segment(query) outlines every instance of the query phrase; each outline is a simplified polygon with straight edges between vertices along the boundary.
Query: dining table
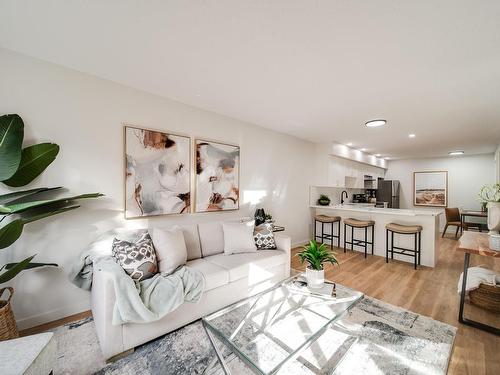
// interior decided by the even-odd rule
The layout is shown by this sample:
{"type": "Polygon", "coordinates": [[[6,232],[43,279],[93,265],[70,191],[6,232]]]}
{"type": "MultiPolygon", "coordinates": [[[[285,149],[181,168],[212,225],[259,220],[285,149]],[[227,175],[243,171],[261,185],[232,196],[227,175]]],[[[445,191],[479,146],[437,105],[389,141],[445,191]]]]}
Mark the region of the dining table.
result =
{"type": "MultiPolygon", "coordinates": [[[[487,213],[486,211],[474,210],[462,210],[460,213],[461,217],[461,221],[462,225],[460,227],[460,233],[462,236],[463,232],[463,228],[466,221],[465,221],[467,217],[482,218],[487,218],[487,213]]],[[[479,228],[480,233],[482,231],[481,224],[482,223],[477,223],[479,228]]]]}

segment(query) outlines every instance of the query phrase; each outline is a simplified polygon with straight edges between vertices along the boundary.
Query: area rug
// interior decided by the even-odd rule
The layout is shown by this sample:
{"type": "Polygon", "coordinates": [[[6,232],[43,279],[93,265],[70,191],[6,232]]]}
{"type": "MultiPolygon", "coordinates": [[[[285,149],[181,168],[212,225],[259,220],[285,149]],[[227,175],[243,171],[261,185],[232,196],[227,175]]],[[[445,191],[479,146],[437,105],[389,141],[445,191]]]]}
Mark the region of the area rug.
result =
{"type": "MultiPolygon", "coordinates": [[[[456,332],[456,328],[366,296],[343,316],[297,359],[288,363],[280,370],[278,374],[309,374],[446,374],[456,332]]],[[[88,318],[56,329],[55,336],[58,346],[58,356],[55,374],[118,374],[122,375],[143,374],[203,374],[210,364],[216,363],[207,373],[211,375],[224,374],[215,359],[215,354],[199,320],[191,324],[137,348],[134,353],[111,364],[106,364],[101,354],[92,319],[88,318]]],[[[239,358],[226,351],[226,359],[233,374],[242,375],[253,374],[239,358]]]]}

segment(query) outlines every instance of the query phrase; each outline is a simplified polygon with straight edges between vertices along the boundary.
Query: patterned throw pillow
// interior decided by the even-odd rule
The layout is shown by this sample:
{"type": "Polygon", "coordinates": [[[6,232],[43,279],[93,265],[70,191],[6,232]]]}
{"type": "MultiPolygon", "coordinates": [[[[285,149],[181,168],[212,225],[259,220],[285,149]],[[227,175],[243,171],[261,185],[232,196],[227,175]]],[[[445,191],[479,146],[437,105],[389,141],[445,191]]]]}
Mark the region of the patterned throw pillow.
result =
{"type": "Polygon", "coordinates": [[[135,282],[139,282],[154,276],[158,271],[156,255],[152,240],[148,232],[141,234],[135,242],[131,242],[120,240],[115,238],[112,245],[112,254],[116,261],[135,282]]]}
{"type": "Polygon", "coordinates": [[[274,235],[272,229],[272,223],[263,223],[255,227],[254,232],[254,238],[256,246],[259,250],[266,249],[277,249],[276,244],[274,239],[274,235]]]}

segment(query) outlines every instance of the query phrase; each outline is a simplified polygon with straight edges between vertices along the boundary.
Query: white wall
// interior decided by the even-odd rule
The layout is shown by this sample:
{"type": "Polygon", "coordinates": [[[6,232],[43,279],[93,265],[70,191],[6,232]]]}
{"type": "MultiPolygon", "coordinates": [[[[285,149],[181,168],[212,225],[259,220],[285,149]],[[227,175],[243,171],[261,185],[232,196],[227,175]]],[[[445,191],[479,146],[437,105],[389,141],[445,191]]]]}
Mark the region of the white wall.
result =
{"type": "MultiPolygon", "coordinates": [[[[458,207],[466,209],[480,209],[480,204],[476,197],[480,188],[485,184],[490,184],[495,182],[495,165],[494,154],[479,155],[436,158],[428,158],[404,160],[393,160],[388,163],[388,169],[386,175],[386,179],[396,179],[401,181],[400,196],[400,204],[401,208],[413,208],[413,172],[418,171],[448,170],[448,207],[458,207]]],[[[441,215],[441,228],[444,227],[445,220],[444,215],[441,215]]],[[[425,209],[418,205],[419,209],[425,209]]]]}
{"type": "Polygon", "coordinates": [[[495,153],[496,169],[496,182],[500,183],[500,143],[495,153]]]}
{"type": "Polygon", "coordinates": [[[26,271],[10,283],[16,290],[13,307],[21,329],[89,309],[89,294],[73,286],[67,279],[68,271],[82,249],[98,234],[112,227],[128,225],[136,227],[160,225],[181,222],[197,222],[252,215],[256,206],[263,207],[275,216],[279,224],[285,226],[294,243],[303,242],[309,238],[308,181],[312,175],[314,147],[311,143],[179,103],[77,72],[0,49],[0,114],[17,113],[24,119],[27,143],[38,141],[52,141],[61,145],[61,152],[56,160],[32,186],[65,186],[72,193],[99,191],[107,195],[101,200],[83,202],[84,208],[28,225],[21,239],[9,249],[0,251],[0,262],[19,260],[38,252],[37,261],[59,262],[60,268],[26,271]],[[241,145],[241,191],[242,207],[238,212],[172,216],[130,221],[123,220],[123,155],[122,122],[132,123],[155,129],[172,131],[241,145]]]}

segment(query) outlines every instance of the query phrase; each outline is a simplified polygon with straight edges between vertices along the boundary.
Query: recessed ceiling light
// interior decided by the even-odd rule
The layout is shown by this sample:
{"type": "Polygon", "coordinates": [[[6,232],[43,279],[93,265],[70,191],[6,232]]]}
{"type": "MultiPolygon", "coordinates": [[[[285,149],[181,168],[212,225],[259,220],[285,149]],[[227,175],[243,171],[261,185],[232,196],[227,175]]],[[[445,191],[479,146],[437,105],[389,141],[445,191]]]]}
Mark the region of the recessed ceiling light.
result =
{"type": "Polygon", "coordinates": [[[366,148],[361,148],[360,151],[366,151],[366,148]]]}
{"type": "Polygon", "coordinates": [[[407,136],[410,138],[415,138],[416,136],[416,135],[412,133],[407,136]]]}
{"type": "Polygon", "coordinates": [[[380,157],[382,155],[378,153],[374,155],[377,157],[380,157]]]}
{"type": "Polygon", "coordinates": [[[385,125],[387,121],[382,119],[377,119],[375,120],[371,120],[365,123],[365,126],[370,127],[379,127],[385,125]]]}
{"type": "Polygon", "coordinates": [[[349,142],[345,145],[350,146],[354,145],[353,144],[352,142],[349,142]]]}
{"type": "Polygon", "coordinates": [[[454,150],[456,151],[451,151],[448,153],[450,156],[463,155],[464,153],[464,151],[462,150],[454,150]]]}

